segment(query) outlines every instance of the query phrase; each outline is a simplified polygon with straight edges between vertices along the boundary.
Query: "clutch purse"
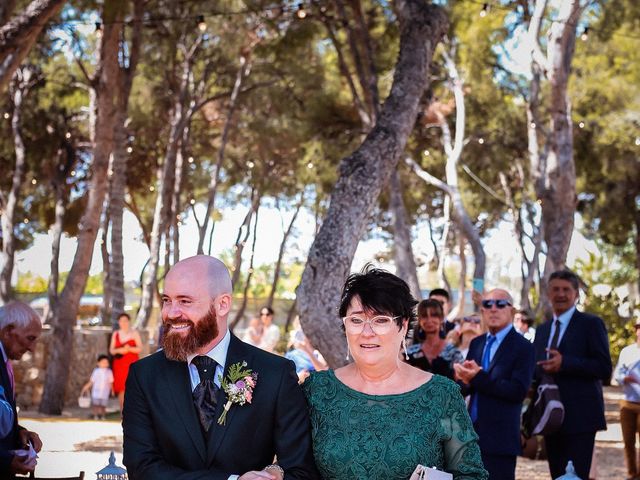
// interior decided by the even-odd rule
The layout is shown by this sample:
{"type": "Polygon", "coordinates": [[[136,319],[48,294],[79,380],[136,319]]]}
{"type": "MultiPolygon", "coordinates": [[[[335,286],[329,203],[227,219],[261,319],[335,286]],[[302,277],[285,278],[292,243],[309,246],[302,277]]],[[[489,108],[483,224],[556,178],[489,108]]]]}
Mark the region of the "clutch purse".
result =
{"type": "Polygon", "coordinates": [[[422,465],[418,464],[416,468],[408,480],[453,480],[453,475],[447,472],[442,471],[435,468],[428,468],[422,465]]]}

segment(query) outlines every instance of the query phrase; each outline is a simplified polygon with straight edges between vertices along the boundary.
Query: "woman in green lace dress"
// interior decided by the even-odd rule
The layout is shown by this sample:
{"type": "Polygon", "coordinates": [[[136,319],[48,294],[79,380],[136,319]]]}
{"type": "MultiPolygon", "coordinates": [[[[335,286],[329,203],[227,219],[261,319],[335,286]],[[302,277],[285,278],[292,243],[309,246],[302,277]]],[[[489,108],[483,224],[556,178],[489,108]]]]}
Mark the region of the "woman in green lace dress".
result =
{"type": "Polygon", "coordinates": [[[353,274],[347,280],[343,289],[339,313],[343,320],[349,354],[354,361],[340,369],[313,373],[303,385],[310,407],[315,460],[323,478],[327,480],[408,480],[418,464],[449,472],[455,480],[489,478],[482,465],[477,439],[457,385],[444,377],[420,370],[403,362],[398,354],[404,345],[408,323],[415,319],[415,302],[405,281],[385,271],[369,267],[360,274],[353,274]]]}

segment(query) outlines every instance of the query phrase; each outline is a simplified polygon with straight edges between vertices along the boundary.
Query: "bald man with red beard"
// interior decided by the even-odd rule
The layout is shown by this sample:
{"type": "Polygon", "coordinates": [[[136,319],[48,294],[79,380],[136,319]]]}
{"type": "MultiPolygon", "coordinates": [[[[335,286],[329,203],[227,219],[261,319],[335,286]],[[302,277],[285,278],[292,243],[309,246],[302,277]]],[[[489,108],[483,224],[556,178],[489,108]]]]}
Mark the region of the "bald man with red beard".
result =
{"type": "Polygon", "coordinates": [[[285,474],[288,479],[308,479],[319,478],[312,455],[309,418],[305,399],[298,384],[293,362],[244,343],[228,331],[227,321],[232,302],[232,286],[228,270],[221,261],[209,256],[199,255],[177,263],[166,275],[162,297],[163,349],[133,364],[127,380],[123,417],[124,443],[124,460],[130,479],[200,479],[281,480],[285,474]],[[230,368],[239,366],[252,371],[256,376],[255,384],[249,397],[251,401],[243,404],[233,403],[221,385],[221,380],[229,377],[230,368]],[[279,464],[272,464],[275,456],[279,464]]]}

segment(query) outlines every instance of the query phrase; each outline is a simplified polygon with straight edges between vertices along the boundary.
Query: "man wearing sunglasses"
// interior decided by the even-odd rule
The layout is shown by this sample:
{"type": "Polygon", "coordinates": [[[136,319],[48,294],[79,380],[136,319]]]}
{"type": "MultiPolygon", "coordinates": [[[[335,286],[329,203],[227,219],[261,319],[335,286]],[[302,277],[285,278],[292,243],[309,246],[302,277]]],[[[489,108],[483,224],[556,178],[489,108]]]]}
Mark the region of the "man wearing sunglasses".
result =
{"type": "Polygon", "coordinates": [[[471,394],[469,410],[475,430],[479,437],[479,444],[484,465],[489,472],[490,479],[515,480],[516,459],[521,450],[520,437],[520,416],[522,404],[531,382],[535,365],[533,345],[514,330],[512,323],[514,312],[513,301],[509,293],[501,289],[494,289],[484,294],[481,304],[481,315],[488,332],[471,341],[467,358],[463,364],[454,366],[457,378],[462,384],[464,393],[471,394]]]}
{"type": "Polygon", "coordinates": [[[610,380],[612,369],[606,326],[601,318],[577,310],[575,305],[579,295],[579,279],[573,272],[564,270],[551,273],[548,284],[548,294],[554,316],[538,328],[534,342],[537,363],[536,378],[540,378],[545,373],[551,375],[558,386],[565,413],[563,422],[559,432],[544,436],[552,479],[563,475],[568,461],[572,460],[579,478],[589,478],[596,431],[606,429],[602,382],[610,380]]]}

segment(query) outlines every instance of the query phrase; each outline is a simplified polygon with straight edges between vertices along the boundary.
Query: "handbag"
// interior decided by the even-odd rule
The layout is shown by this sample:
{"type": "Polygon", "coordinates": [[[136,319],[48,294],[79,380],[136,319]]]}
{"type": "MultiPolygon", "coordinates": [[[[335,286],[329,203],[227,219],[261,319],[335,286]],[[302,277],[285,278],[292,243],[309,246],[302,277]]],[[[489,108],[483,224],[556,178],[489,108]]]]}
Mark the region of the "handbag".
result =
{"type": "Polygon", "coordinates": [[[564,406],[561,399],[559,389],[552,377],[544,374],[541,378],[534,391],[534,395],[522,417],[522,433],[527,438],[537,435],[547,435],[555,433],[559,431],[562,425],[564,418],[564,406]]]}
{"type": "Polygon", "coordinates": [[[81,394],[78,398],[78,406],[81,408],[89,408],[91,405],[91,398],[88,392],[87,393],[81,394]]]}
{"type": "Polygon", "coordinates": [[[453,480],[453,475],[447,472],[442,471],[435,468],[428,468],[420,464],[418,464],[416,468],[408,480],[453,480]]]}

